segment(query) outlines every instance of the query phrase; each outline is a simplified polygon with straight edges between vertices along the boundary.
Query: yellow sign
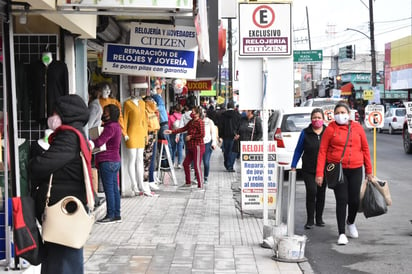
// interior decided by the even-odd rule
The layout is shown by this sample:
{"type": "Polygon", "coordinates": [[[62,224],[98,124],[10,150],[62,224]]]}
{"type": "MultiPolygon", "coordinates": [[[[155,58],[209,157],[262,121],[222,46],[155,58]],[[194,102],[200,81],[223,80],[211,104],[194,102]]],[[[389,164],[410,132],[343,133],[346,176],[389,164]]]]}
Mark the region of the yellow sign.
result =
{"type": "Polygon", "coordinates": [[[372,100],[374,97],[374,91],[372,90],[364,90],[363,93],[363,99],[366,100],[372,100]]]}

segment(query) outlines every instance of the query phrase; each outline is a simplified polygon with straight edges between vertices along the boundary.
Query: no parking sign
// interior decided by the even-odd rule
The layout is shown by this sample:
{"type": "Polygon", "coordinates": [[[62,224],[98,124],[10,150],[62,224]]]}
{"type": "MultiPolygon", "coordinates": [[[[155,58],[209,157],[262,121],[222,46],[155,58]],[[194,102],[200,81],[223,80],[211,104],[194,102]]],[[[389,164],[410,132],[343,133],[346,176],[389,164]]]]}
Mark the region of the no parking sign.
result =
{"type": "Polygon", "coordinates": [[[382,128],[384,124],[384,106],[382,105],[367,105],[365,109],[365,125],[369,128],[382,128]]]}

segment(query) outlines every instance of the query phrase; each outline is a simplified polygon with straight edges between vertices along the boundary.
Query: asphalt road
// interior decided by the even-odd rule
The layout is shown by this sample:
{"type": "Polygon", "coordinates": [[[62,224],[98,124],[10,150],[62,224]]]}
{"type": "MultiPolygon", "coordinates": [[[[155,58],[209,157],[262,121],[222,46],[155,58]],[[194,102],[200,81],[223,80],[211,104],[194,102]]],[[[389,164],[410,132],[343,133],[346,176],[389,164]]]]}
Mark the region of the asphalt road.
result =
{"type": "MultiPolygon", "coordinates": [[[[349,239],[349,243],[345,246],[338,246],[336,243],[338,236],[335,212],[335,201],[332,189],[327,191],[326,206],[324,214],[325,228],[318,227],[308,230],[303,229],[306,220],[305,203],[305,193],[303,181],[298,176],[295,209],[295,235],[305,234],[308,238],[305,250],[305,256],[315,273],[404,273],[411,273],[412,265],[412,226],[410,222],[412,218],[412,175],[411,171],[412,155],[405,154],[402,147],[402,138],[400,134],[390,135],[386,133],[376,133],[376,151],[377,177],[387,180],[389,183],[393,204],[385,215],[366,219],[362,213],[358,213],[356,223],[359,233],[359,239],[349,239]]],[[[371,155],[373,161],[373,132],[367,131],[371,155]]]]}

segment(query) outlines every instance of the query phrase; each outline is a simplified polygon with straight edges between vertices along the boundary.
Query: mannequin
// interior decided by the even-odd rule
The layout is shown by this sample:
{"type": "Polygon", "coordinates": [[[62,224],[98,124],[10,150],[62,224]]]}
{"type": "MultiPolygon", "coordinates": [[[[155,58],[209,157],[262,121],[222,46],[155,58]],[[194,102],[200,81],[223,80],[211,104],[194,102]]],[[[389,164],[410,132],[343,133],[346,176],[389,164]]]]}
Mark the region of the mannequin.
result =
{"type": "Polygon", "coordinates": [[[48,142],[48,138],[52,132],[54,131],[50,129],[46,129],[44,133],[44,137],[37,140],[37,142],[34,142],[31,147],[31,151],[30,156],[32,158],[36,156],[40,155],[49,149],[50,146],[48,142]]]}
{"type": "Polygon", "coordinates": [[[52,53],[50,52],[43,52],[42,55],[42,61],[45,66],[48,66],[53,60],[52,53]]]}
{"type": "Polygon", "coordinates": [[[132,189],[135,193],[139,193],[139,188],[143,193],[143,195],[150,197],[154,196],[149,187],[148,182],[144,182],[144,159],[143,155],[144,149],[147,139],[147,123],[145,113],[145,103],[142,99],[141,96],[145,94],[145,89],[139,88],[138,84],[132,84],[131,87],[130,98],[125,101],[124,106],[124,124],[126,149],[127,162],[125,163],[127,167],[131,181],[132,189]]]}
{"type": "Polygon", "coordinates": [[[123,118],[121,105],[119,101],[117,99],[110,97],[111,91],[110,85],[107,83],[101,83],[98,88],[102,95],[99,99],[99,102],[102,108],[103,109],[106,105],[113,104],[114,104],[119,107],[120,112],[119,123],[122,129],[122,133],[124,137],[126,135],[123,118]]]}

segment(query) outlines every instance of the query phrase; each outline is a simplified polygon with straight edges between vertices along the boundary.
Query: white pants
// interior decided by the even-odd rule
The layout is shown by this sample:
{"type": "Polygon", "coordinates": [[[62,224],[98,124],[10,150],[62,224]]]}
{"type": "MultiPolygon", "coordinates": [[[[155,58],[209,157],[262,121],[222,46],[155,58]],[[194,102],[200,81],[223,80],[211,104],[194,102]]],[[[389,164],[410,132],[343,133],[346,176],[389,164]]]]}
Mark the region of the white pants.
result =
{"type": "Polygon", "coordinates": [[[144,182],[144,163],[143,159],[144,148],[136,148],[132,149],[126,149],[128,158],[127,166],[131,182],[131,187],[133,191],[137,192],[142,191],[150,194],[150,188],[148,182],[144,182]]]}

